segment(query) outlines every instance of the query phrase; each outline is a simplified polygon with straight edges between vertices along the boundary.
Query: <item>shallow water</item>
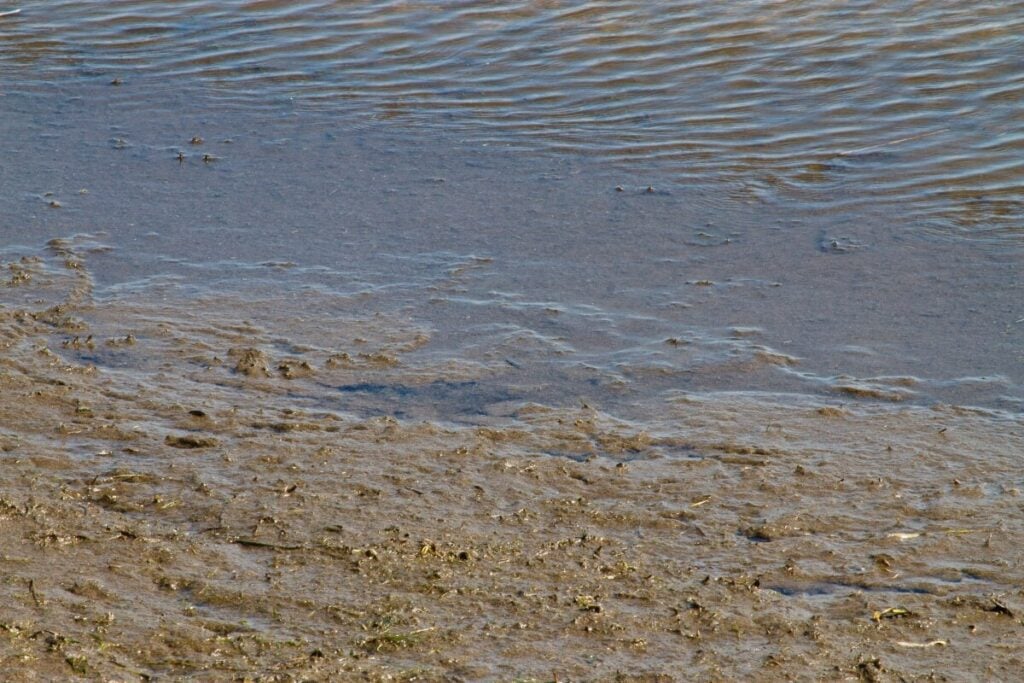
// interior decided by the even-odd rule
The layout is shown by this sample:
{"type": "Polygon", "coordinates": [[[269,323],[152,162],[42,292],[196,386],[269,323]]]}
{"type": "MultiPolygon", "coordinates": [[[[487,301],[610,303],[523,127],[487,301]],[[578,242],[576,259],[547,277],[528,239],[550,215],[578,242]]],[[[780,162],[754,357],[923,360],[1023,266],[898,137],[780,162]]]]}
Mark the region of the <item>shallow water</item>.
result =
{"type": "MultiPolygon", "coordinates": [[[[807,206],[738,202],[713,190],[661,190],[660,176],[624,172],[577,158],[537,158],[480,148],[450,138],[351,128],[328,116],[307,113],[280,120],[233,110],[190,113],[190,98],[166,99],[143,119],[119,98],[128,88],[96,85],[49,111],[40,111],[38,96],[16,98],[6,125],[13,155],[27,162],[0,170],[7,193],[1,201],[8,239],[31,256],[48,237],[84,233],[104,248],[89,259],[99,299],[176,297],[195,314],[227,292],[261,313],[263,326],[293,343],[311,343],[293,336],[299,316],[329,345],[339,315],[384,315],[420,330],[426,340],[415,357],[425,363],[473,363],[489,369],[493,389],[473,391],[528,400],[615,402],[621,409],[674,391],[755,390],[818,394],[839,400],[959,402],[1019,411],[1021,398],[1020,254],[975,242],[931,241],[893,233],[889,211],[877,208],[846,216],[820,213],[807,206]],[[202,146],[187,143],[194,134],[206,138],[202,146]]],[[[412,416],[415,395],[396,405],[373,407],[412,416]]]]}
{"type": "Polygon", "coordinates": [[[901,218],[894,230],[958,239],[976,239],[1019,250],[1021,243],[1022,130],[1018,114],[1024,89],[1024,3],[890,2],[670,2],[444,2],[161,2],[131,0],[111,3],[46,2],[0,19],[0,64],[8,92],[45,90],[52,83],[122,80],[149,94],[135,98],[140,109],[152,108],[163,92],[201,85],[218,100],[274,112],[312,108],[407,129],[442,129],[467,140],[530,152],[588,154],[657,176],[666,187],[732,183],[734,193],[775,201],[791,200],[832,212],[882,204],[901,218]]]}
{"type": "Polygon", "coordinates": [[[185,276],[193,293],[228,279],[255,295],[258,287],[372,292],[377,306],[414,312],[442,355],[473,357],[520,340],[543,373],[580,365],[595,369],[585,381],[602,387],[819,390],[865,387],[880,396],[970,402],[1019,409],[1021,396],[1022,129],[1018,120],[1024,5],[785,3],[671,3],[546,3],[134,2],[101,3],[49,2],[0,18],[3,130],[11,162],[1,172],[7,238],[34,248],[52,236],[102,231],[116,251],[96,274],[101,285],[144,287],[144,277],[185,276]],[[422,295],[455,267],[461,273],[442,295],[422,295]]]}
{"type": "MultiPolygon", "coordinates": [[[[0,511],[12,528],[2,559],[19,568],[3,594],[19,622],[5,621],[3,648],[77,671],[78,653],[23,634],[68,633],[116,613],[112,651],[146,675],[189,675],[214,662],[263,673],[313,649],[329,672],[448,671],[435,652],[468,662],[464,680],[548,674],[558,664],[582,681],[618,670],[677,672],[679,646],[708,677],[749,678],[766,645],[755,638],[734,654],[734,633],[784,623],[792,640],[776,660],[789,672],[863,671],[848,653],[870,644],[905,673],[945,667],[955,679],[978,674],[985,650],[1012,636],[982,616],[1014,611],[1024,396],[1020,103],[1024,5],[931,3],[534,3],[130,2],[46,2],[0,18],[0,206],[1,445],[10,474],[0,511]],[[483,661],[466,642],[444,636],[374,664],[405,599],[400,634],[432,633],[446,623],[488,639],[493,610],[472,596],[503,595],[509,623],[483,661]],[[957,640],[972,609],[982,635],[917,660],[890,643],[878,611],[917,600],[901,638],[918,643],[957,640]],[[646,578],[603,598],[618,623],[589,609],[611,567],[550,550],[571,547],[644,565],[646,578]],[[734,607],[679,608],[701,618],[684,629],[657,610],[684,594],[734,607]],[[427,555],[465,582],[455,603],[437,598],[427,555]],[[550,618],[533,624],[534,596],[565,590],[550,618]],[[273,610],[231,591],[263,585],[274,586],[273,610]],[[210,633],[263,652],[226,659],[210,633]],[[821,628],[833,638],[800,661],[804,635],[821,628]],[[344,568],[354,583],[331,584],[338,554],[361,558],[344,568]],[[556,644],[575,637],[581,656],[568,665],[556,644]],[[181,639],[173,641],[164,614],[181,612],[181,639]],[[110,596],[119,591],[152,610],[133,611],[110,596]],[[638,630],[632,639],[614,635],[624,619],[638,630]],[[714,661],[700,663],[702,628],[714,661]],[[464,549],[473,566],[449,568],[464,549]]],[[[121,667],[100,649],[81,654],[97,672],[121,667]]]]}

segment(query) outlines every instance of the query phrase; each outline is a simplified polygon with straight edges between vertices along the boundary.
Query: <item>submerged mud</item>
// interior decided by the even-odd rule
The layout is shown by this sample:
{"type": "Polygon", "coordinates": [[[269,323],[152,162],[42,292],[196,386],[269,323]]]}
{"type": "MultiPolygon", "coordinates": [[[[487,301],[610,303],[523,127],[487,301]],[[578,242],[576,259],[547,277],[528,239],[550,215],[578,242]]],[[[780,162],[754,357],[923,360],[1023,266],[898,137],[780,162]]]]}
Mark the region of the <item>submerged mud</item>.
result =
{"type": "Polygon", "coordinates": [[[185,302],[170,296],[96,296],[88,259],[103,245],[84,238],[53,241],[44,252],[7,255],[0,310],[0,447],[2,451],[0,664],[13,680],[519,680],[530,681],[817,680],[951,680],[1012,678],[1020,671],[1024,570],[1020,461],[1024,432],[1020,415],[985,409],[776,394],[669,392],[652,399],[642,419],[626,419],[599,402],[541,401],[487,380],[509,364],[423,354],[433,333],[410,319],[306,292],[305,314],[275,328],[260,308],[282,304],[209,294],[185,302]],[[446,406],[396,418],[394,404],[411,398],[446,406]]]}

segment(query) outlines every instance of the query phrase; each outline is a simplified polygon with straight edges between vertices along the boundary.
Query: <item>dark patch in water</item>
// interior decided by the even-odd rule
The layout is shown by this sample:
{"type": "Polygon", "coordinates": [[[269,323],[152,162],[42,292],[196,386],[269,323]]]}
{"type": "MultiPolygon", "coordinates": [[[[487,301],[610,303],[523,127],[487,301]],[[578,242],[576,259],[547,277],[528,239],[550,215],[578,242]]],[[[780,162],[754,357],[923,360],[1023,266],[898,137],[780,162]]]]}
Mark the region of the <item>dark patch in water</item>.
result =
{"type": "Polygon", "coordinates": [[[367,397],[379,397],[385,400],[392,399],[404,401],[400,406],[393,406],[388,412],[397,417],[414,417],[425,409],[440,411],[449,415],[486,415],[486,407],[491,404],[520,398],[514,394],[499,387],[488,387],[476,381],[467,381],[455,382],[441,380],[422,385],[391,384],[383,383],[361,383],[344,385],[337,387],[338,391],[348,394],[357,394],[367,397]]]}
{"type": "Polygon", "coordinates": [[[850,581],[809,581],[803,584],[790,584],[784,585],[762,584],[761,588],[779,593],[788,597],[809,596],[827,596],[843,591],[856,590],[877,593],[877,592],[919,595],[930,595],[934,592],[924,588],[911,586],[877,585],[864,582],[850,581]]]}
{"type": "Polygon", "coordinates": [[[409,396],[417,393],[413,388],[403,385],[382,384],[370,383],[359,383],[357,384],[343,385],[337,388],[341,392],[351,393],[390,394],[401,396],[409,396]]]}

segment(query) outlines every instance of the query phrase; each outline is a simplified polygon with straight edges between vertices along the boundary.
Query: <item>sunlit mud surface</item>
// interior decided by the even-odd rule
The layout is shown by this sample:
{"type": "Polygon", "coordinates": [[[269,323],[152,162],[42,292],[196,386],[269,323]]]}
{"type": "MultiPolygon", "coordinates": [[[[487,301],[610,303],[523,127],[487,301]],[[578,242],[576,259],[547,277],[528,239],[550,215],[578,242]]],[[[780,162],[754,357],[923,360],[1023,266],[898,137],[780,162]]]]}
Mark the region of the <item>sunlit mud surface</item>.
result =
{"type": "Polygon", "coordinates": [[[99,679],[290,680],[936,680],[1011,679],[1019,673],[1024,577],[1020,415],[995,410],[747,393],[668,392],[653,398],[645,419],[624,419],[601,404],[546,402],[488,380],[513,369],[504,361],[436,359],[422,352],[432,333],[414,320],[332,295],[306,292],[304,313],[285,326],[231,292],[188,299],[170,286],[164,295],[95,294],[90,265],[106,249],[100,240],[82,236],[6,257],[0,314],[0,447],[3,457],[0,664],[11,680],[99,679]],[[417,413],[397,418],[385,408],[389,396],[406,397],[417,413]],[[315,324],[319,314],[331,316],[331,335],[315,324]]]}

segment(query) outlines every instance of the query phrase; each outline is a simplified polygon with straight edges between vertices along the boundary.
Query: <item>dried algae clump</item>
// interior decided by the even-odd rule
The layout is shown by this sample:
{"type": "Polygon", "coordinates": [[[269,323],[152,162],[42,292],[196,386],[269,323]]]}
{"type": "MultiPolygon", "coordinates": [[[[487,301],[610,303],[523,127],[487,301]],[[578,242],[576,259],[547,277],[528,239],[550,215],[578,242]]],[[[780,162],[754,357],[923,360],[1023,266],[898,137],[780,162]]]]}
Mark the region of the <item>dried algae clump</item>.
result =
{"type": "Polygon", "coordinates": [[[176,436],[172,435],[168,435],[165,439],[165,443],[169,446],[184,449],[197,449],[214,447],[218,445],[218,441],[211,437],[202,437],[191,435],[176,436]]]}
{"type": "Polygon", "coordinates": [[[236,359],[235,372],[251,377],[270,377],[270,358],[263,352],[254,348],[232,348],[228,354],[229,358],[236,359]]]}

